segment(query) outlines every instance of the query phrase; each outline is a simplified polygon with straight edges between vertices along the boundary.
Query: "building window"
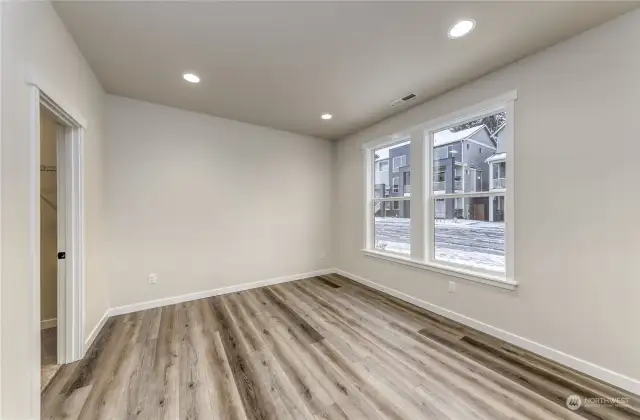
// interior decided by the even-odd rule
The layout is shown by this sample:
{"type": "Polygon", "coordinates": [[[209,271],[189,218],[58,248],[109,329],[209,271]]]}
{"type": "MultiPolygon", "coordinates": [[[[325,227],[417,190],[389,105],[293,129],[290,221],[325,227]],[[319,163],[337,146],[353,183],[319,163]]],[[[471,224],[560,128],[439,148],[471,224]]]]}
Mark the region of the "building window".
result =
{"type": "Polygon", "coordinates": [[[491,160],[496,159],[502,159],[501,153],[491,157],[486,161],[491,161],[490,165],[491,165],[493,169],[490,173],[491,173],[490,185],[490,189],[495,190],[502,189],[506,188],[506,162],[502,161],[496,162],[491,160]]]}
{"type": "Polygon", "coordinates": [[[482,153],[482,149],[483,148],[479,147],[479,153],[482,153]]]}
{"type": "Polygon", "coordinates": [[[516,288],[514,263],[513,164],[511,153],[514,143],[512,123],[517,94],[514,90],[498,98],[434,120],[401,132],[404,140],[393,143],[389,141],[394,135],[364,145],[370,183],[367,189],[365,253],[371,256],[389,259],[405,264],[509,289],[516,288]],[[459,153],[464,149],[463,142],[483,141],[480,137],[504,125],[497,145],[484,144],[477,149],[485,152],[484,157],[474,153],[459,153]],[[383,158],[389,159],[391,168],[384,182],[376,183],[391,186],[390,196],[381,197],[375,194],[377,161],[383,158]],[[410,192],[408,171],[422,178],[412,180],[417,188],[410,192]],[[417,152],[411,155],[410,148],[411,144],[417,152]],[[457,141],[455,133],[464,138],[457,141]],[[413,168],[399,169],[410,164],[413,168]],[[484,125],[487,130],[476,130],[484,125]],[[470,141],[464,140],[466,135],[471,137],[470,141]],[[444,137],[448,142],[442,145],[444,137]]]}
{"type": "Polygon", "coordinates": [[[433,158],[434,160],[445,159],[448,157],[448,148],[447,146],[443,146],[434,150],[434,154],[433,158]]]}
{"type": "Polygon", "coordinates": [[[400,155],[402,156],[397,156],[393,157],[393,172],[399,172],[399,168],[402,167],[406,166],[406,160],[407,156],[405,155],[400,155]]]}
{"type": "MultiPolygon", "coordinates": [[[[505,227],[500,205],[504,202],[497,203],[493,199],[499,196],[491,192],[487,186],[482,184],[482,169],[475,170],[478,179],[454,176],[455,186],[447,185],[443,188],[442,183],[438,182],[441,178],[442,165],[437,165],[430,160],[432,167],[430,172],[434,173],[433,186],[427,204],[435,209],[430,225],[433,236],[427,239],[427,248],[430,253],[429,259],[437,263],[481,272],[501,275],[505,275],[505,227]]],[[[472,120],[477,126],[484,125],[497,126],[507,122],[505,110],[500,111],[482,115],[472,120]]],[[[470,128],[468,123],[453,123],[430,132],[430,139],[436,138],[441,131],[456,132],[470,128]]],[[[489,171],[489,163],[481,161],[480,166],[486,166],[489,171]]],[[[445,172],[456,170],[447,168],[445,172]]],[[[431,148],[436,149],[433,142],[431,148]]],[[[478,147],[480,153],[483,147],[478,147]]]]}
{"type": "MultiPolygon", "coordinates": [[[[372,228],[372,248],[379,252],[389,253],[391,255],[403,255],[407,257],[410,255],[410,190],[406,189],[400,195],[400,175],[390,178],[392,197],[378,198],[372,194],[372,199],[370,205],[373,220],[371,224],[372,228]]],[[[391,158],[393,172],[399,172],[399,168],[407,166],[411,150],[409,141],[404,141],[390,146],[374,149],[371,154],[373,159],[379,159],[383,157],[391,158]],[[399,152],[403,154],[395,157],[399,152]]],[[[408,180],[410,168],[403,174],[405,181],[408,180]]],[[[368,188],[374,188],[375,183],[368,188]]]]}
{"type": "Polygon", "coordinates": [[[467,142],[466,145],[466,149],[469,150],[470,148],[470,143],[467,142]]]}
{"type": "Polygon", "coordinates": [[[388,168],[389,164],[388,160],[386,160],[378,162],[378,171],[382,172],[384,171],[388,171],[388,168]]]}
{"type": "Polygon", "coordinates": [[[392,192],[394,193],[398,193],[399,191],[399,177],[394,177],[392,183],[392,192]]]}
{"type": "Polygon", "coordinates": [[[453,145],[449,145],[448,148],[448,157],[455,156],[456,152],[453,145]]]}

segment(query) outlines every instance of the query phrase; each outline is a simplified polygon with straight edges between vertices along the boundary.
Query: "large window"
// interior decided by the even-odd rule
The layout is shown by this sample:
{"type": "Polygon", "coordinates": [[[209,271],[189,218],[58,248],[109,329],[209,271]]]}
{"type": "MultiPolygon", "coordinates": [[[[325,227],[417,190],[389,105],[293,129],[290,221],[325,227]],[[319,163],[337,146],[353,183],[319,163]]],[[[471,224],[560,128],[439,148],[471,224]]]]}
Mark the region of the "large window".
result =
{"type": "Polygon", "coordinates": [[[455,124],[429,132],[433,151],[430,170],[433,175],[433,182],[428,205],[432,206],[435,210],[431,219],[431,245],[427,248],[433,251],[433,261],[444,264],[485,272],[501,274],[505,274],[504,221],[494,200],[503,198],[506,191],[502,190],[499,195],[492,195],[490,181],[484,174],[489,174],[491,159],[504,149],[504,145],[499,144],[498,128],[505,131],[507,122],[505,110],[484,115],[469,122],[455,124]],[[457,150],[459,144],[462,149],[462,141],[477,145],[466,151],[460,160],[448,159],[440,159],[436,150],[442,146],[441,139],[450,140],[449,150],[457,150]]]}
{"type": "Polygon", "coordinates": [[[513,258],[513,173],[512,154],[514,142],[512,124],[516,94],[512,92],[501,97],[433,121],[412,129],[410,133],[394,135],[392,139],[403,138],[401,142],[373,142],[364,146],[367,151],[368,166],[375,175],[369,174],[371,192],[369,196],[366,252],[373,256],[385,258],[507,288],[515,288],[513,258]],[[391,168],[382,180],[375,164],[382,160],[389,160],[391,168]],[[410,188],[409,182],[415,183],[414,188],[410,188]]]}
{"type": "Polygon", "coordinates": [[[374,179],[373,192],[373,247],[377,250],[406,256],[410,255],[410,191],[408,187],[410,168],[407,164],[407,158],[410,154],[410,141],[405,141],[394,145],[374,150],[372,156],[374,163],[379,160],[391,158],[394,174],[386,173],[387,179],[374,179]],[[375,192],[384,190],[380,184],[390,184],[391,188],[389,194],[384,196],[375,192]],[[402,176],[398,173],[402,172],[402,176]]]}

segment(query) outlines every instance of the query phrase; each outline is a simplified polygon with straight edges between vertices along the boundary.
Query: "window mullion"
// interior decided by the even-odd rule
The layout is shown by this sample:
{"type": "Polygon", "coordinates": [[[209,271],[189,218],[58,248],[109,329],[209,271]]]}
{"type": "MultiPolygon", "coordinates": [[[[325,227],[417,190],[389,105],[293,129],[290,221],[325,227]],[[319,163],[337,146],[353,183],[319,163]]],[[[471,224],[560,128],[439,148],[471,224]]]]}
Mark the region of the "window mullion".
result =
{"type": "Polygon", "coordinates": [[[375,198],[372,199],[373,203],[378,202],[383,202],[402,201],[410,201],[412,197],[402,196],[397,196],[393,197],[375,198]]]}
{"type": "Polygon", "coordinates": [[[423,200],[425,203],[425,207],[423,213],[425,221],[424,228],[424,261],[429,262],[433,261],[433,246],[434,248],[433,238],[435,228],[433,223],[434,207],[434,203],[432,198],[433,192],[433,132],[427,131],[424,136],[425,138],[425,149],[423,153],[425,164],[426,177],[424,177],[425,181],[425,199],[423,200]]]}
{"type": "Polygon", "coordinates": [[[444,199],[467,198],[479,198],[488,197],[505,196],[505,190],[501,190],[499,191],[486,191],[480,192],[458,193],[446,193],[437,195],[433,194],[431,196],[432,199],[444,199]]]}
{"type": "Polygon", "coordinates": [[[368,149],[364,149],[364,174],[365,190],[364,192],[365,208],[364,240],[366,249],[370,249],[373,247],[374,225],[373,202],[373,190],[374,172],[373,155],[372,151],[368,149]]]}
{"type": "Polygon", "coordinates": [[[429,132],[425,133],[424,129],[420,129],[412,132],[412,139],[415,139],[416,147],[415,151],[411,155],[412,160],[411,165],[417,169],[416,173],[411,175],[412,181],[415,180],[416,186],[412,187],[413,203],[415,203],[415,211],[412,210],[412,223],[415,218],[415,223],[413,223],[411,249],[417,249],[414,258],[420,261],[429,261],[429,252],[430,246],[429,241],[431,229],[429,225],[429,217],[430,211],[429,198],[431,185],[433,176],[429,176],[432,170],[430,162],[432,152],[430,146],[429,132]]]}
{"type": "Polygon", "coordinates": [[[424,130],[418,130],[410,133],[411,141],[411,146],[410,163],[411,173],[410,177],[411,181],[410,228],[411,258],[417,260],[422,261],[424,257],[424,220],[423,216],[424,212],[424,161],[423,157],[424,143],[424,130]]]}

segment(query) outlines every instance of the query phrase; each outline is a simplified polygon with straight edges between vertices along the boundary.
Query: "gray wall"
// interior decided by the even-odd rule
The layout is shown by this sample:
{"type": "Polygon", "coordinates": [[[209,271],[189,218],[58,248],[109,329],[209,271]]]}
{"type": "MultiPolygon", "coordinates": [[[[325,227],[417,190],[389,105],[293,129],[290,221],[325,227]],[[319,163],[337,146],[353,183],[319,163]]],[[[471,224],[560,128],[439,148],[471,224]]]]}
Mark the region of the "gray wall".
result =
{"type": "Polygon", "coordinates": [[[397,193],[394,193],[392,187],[390,196],[395,197],[404,196],[404,172],[410,171],[410,143],[402,146],[390,149],[389,156],[389,183],[393,188],[393,178],[399,177],[399,188],[397,193]],[[393,157],[403,156],[401,155],[406,155],[406,165],[398,169],[398,172],[393,172],[393,157]]]}
{"type": "MultiPolygon", "coordinates": [[[[506,152],[505,145],[506,128],[501,129],[496,136],[497,145],[497,149],[496,153],[499,153],[506,152]]],[[[509,124],[509,122],[506,123],[509,124]]]]}
{"type": "Polygon", "coordinates": [[[469,167],[482,170],[482,181],[481,183],[482,191],[489,191],[489,166],[486,162],[486,159],[495,153],[495,147],[486,129],[483,129],[469,138],[473,140],[485,144],[481,145],[467,140],[463,141],[464,145],[464,162],[468,164],[469,167]]]}
{"type": "MultiPolygon", "coordinates": [[[[455,162],[457,157],[452,157],[436,160],[433,165],[434,169],[440,166],[445,175],[445,193],[453,193],[455,190],[455,162]]],[[[454,217],[454,212],[455,204],[454,200],[448,199],[445,202],[445,218],[450,219],[454,217]]],[[[457,146],[460,147],[460,142],[456,142],[457,146]]]]}
{"type": "Polygon", "coordinates": [[[434,159],[439,156],[448,157],[452,157],[444,153],[451,147],[452,150],[456,152],[454,156],[456,162],[460,162],[462,159],[462,145],[460,141],[451,144],[435,147],[433,153],[434,159]]]}

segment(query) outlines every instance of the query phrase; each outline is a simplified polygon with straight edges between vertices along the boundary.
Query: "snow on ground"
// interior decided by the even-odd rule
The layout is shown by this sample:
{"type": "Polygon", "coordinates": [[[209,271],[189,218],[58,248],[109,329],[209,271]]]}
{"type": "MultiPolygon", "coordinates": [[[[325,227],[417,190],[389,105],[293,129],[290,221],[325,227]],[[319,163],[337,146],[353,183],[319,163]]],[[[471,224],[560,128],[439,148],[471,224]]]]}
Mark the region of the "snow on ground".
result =
{"type": "Polygon", "coordinates": [[[463,265],[465,266],[498,272],[504,272],[505,268],[505,257],[503,256],[487,254],[482,252],[466,251],[436,246],[434,260],[463,265]]]}
{"type": "MultiPolygon", "coordinates": [[[[487,270],[503,272],[505,264],[504,249],[504,223],[483,221],[447,219],[436,221],[435,234],[435,260],[444,261],[487,270]]],[[[376,248],[409,256],[410,252],[409,229],[409,219],[397,218],[375,218],[375,240],[376,248]]]]}

